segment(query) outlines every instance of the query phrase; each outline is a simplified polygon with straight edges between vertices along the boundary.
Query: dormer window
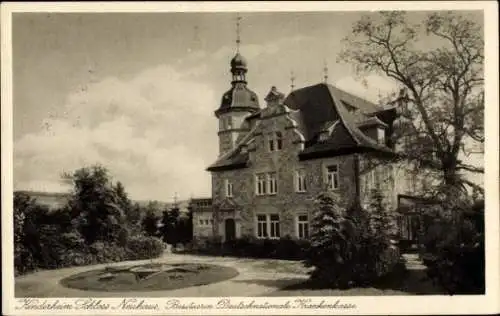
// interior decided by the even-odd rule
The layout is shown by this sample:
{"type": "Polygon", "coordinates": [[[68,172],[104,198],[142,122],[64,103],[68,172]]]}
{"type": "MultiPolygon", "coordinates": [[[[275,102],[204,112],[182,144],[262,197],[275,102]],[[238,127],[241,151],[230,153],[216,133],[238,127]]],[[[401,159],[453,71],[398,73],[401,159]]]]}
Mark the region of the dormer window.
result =
{"type": "Polygon", "coordinates": [[[380,144],[384,144],[385,142],[385,129],[381,127],[377,127],[377,142],[380,144]]]}
{"type": "Polygon", "coordinates": [[[269,151],[278,151],[282,149],[283,137],[282,133],[280,132],[274,132],[269,135],[269,141],[268,143],[269,147],[269,151]]]}

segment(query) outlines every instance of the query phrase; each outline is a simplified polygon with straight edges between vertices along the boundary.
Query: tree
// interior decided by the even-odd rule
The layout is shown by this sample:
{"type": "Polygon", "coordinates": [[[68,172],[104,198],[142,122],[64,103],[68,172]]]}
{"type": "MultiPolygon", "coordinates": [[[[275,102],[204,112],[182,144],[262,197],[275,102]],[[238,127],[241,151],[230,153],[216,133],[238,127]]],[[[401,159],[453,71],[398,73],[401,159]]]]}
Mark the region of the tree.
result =
{"type": "Polygon", "coordinates": [[[112,182],[107,169],[99,165],[95,165],[90,167],[85,167],[77,170],[71,174],[63,174],[64,179],[73,184],[73,191],[70,199],[68,203],[69,207],[72,212],[75,219],[75,223],[88,245],[98,241],[108,241],[112,242],[122,240],[125,223],[125,216],[122,206],[127,202],[118,196],[112,182]]]}
{"type": "Polygon", "coordinates": [[[173,245],[177,244],[181,239],[179,235],[179,218],[180,212],[178,207],[175,207],[169,210],[167,206],[163,212],[162,223],[162,232],[163,240],[167,243],[173,245]]]}
{"type": "Polygon", "coordinates": [[[349,237],[354,230],[354,223],[346,218],[346,212],[342,205],[340,198],[333,193],[327,192],[319,195],[316,201],[317,205],[313,215],[311,228],[312,232],[310,239],[310,247],[307,252],[305,262],[306,266],[316,267],[311,276],[313,279],[330,286],[336,286],[343,287],[348,286],[352,276],[349,263],[351,255],[349,237]]]}
{"type": "Polygon", "coordinates": [[[155,211],[155,207],[153,203],[149,203],[144,217],[142,220],[142,228],[146,234],[146,235],[151,236],[157,236],[158,234],[158,225],[157,227],[158,220],[158,216],[157,216],[155,211]]]}
{"type": "Polygon", "coordinates": [[[360,74],[372,72],[386,76],[400,85],[401,91],[397,99],[399,103],[400,125],[395,137],[401,146],[399,153],[404,160],[420,162],[425,161],[441,173],[442,185],[448,189],[463,189],[468,186],[484,192],[482,188],[466,178],[464,172],[484,173],[484,169],[464,163],[460,158],[460,154],[469,155],[478,151],[474,148],[479,147],[482,153],[484,142],[484,93],[483,80],[484,44],[481,27],[472,20],[464,16],[449,12],[430,13],[420,25],[410,25],[404,11],[381,12],[379,17],[365,16],[353,25],[352,34],[345,39],[346,45],[340,56],[340,60],[354,64],[356,71],[360,74]],[[431,44],[439,42],[438,46],[431,44]]]}

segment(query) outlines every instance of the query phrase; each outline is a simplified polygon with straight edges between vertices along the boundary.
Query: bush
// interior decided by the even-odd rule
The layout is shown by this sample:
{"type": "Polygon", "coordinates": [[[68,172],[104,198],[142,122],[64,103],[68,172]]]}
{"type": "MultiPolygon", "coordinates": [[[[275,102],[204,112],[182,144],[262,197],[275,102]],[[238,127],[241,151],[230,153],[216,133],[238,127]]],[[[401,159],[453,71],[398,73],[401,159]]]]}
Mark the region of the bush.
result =
{"type": "Polygon", "coordinates": [[[127,259],[132,260],[149,259],[159,257],[163,253],[164,249],[164,245],[162,241],[157,237],[145,236],[136,236],[130,238],[127,245],[128,251],[128,255],[127,259]]]}
{"type": "Polygon", "coordinates": [[[424,232],[422,237],[423,245],[423,260],[428,267],[427,272],[429,277],[437,281],[450,294],[481,294],[485,292],[485,268],[484,227],[484,206],[465,206],[461,209],[456,209],[453,218],[445,216],[438,212],[431,213],[434,219],[424,232]]]}

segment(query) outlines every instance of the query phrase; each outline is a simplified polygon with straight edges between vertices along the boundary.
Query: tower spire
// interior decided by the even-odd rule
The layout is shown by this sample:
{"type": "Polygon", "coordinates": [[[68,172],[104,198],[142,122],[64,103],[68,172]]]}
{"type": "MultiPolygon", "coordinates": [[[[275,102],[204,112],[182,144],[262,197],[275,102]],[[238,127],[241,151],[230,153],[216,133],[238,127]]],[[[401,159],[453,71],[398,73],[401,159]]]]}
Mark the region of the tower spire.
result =
{"type": "Polygon", "coordinates": [[[324,70],[324,75],[323,80],[324,78],[324,83],[327,83],[328,81],[328,65],[325,59],[324,64],[323,72],[324,70]]]}
{"type": "Polygon", "coordinates": [[[291,91],[293,91],[295,86],[294,84],[296,77],[295,79],[295,75],[292,69],[291,74],[290,80],[291,82],[290,88],[291,86],[291,91]]]}
{"type": "Polygon", "coordinates": [[[236,19],[236,52],[239,53],[241,40],[240,35],[240,24],[241,18],[238,12],[236,19]]]}

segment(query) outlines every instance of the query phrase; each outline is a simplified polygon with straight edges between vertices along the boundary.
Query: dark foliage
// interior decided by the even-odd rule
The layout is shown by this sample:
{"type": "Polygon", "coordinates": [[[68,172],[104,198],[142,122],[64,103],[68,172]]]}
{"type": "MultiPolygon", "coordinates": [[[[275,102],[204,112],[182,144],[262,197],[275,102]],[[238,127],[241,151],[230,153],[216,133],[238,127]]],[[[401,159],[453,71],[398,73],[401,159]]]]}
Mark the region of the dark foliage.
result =
{"type": "Polygon", "coordinates": [[[450,294],[485,294],[485,267],[484,202],[480,202],[473,205],[466,205],[453,209],[453,215],[448,217],[445,208],[425,212],[426,221],[428,225],[422,233],[421,240],[423,244],[422,255],[424,262],[428,267],[428,276],[437,282],[450,294]]]}
{"type": "Polygon", "coordinates": [[[215,255],[236,256],[234,257],[256,258],[279,259],[288,260],[299,260],[303,259],[305,251],[309,248],[309,242],[304,240],[296,240],[289,237],[288,236],[280,239],[260,239],[248,236],[242,236],[244,237],[222,243],[219,239],[215,238],[206,240],[206,244],[196,250],[197,253],[215,255]]]}
{"type": "Polygon", "coordinates": [[[391,237],[392,229],[392,220],[384,205],[382,196],[378,191],[374,190],[368,212],[364,210],[357,204],[347,208],[338,196],[330,192],[320,194],[317,199],[317,206],[313,218],[312,225],[311,246],[306,253],[305,265],[316,268],[311,272],[311,280],[320,286],[334,288],[345,288],[370,284],[390,273],[400,263],[400,256],[399,249],[393,245],[391,237]]]}
{"type": "Polygon", "coordinates": [[[113,185],[107,174],[107,170],[98,166],[83,168],[65,177],[74,184],[74,193],[68,204],[60,210],[50,210],[46,207],[37,204],[35,200],[22,193],[14,193],[14,254],[15,271],[17,275],[40,269],[51,269],[74,266],[157,257],[163,252],[163,243],[157,238],[144,236],[137,221],[137,213],[141,209],[135,209],[129,199],[122,184],[113,185]]]}

